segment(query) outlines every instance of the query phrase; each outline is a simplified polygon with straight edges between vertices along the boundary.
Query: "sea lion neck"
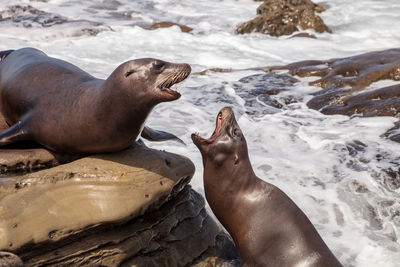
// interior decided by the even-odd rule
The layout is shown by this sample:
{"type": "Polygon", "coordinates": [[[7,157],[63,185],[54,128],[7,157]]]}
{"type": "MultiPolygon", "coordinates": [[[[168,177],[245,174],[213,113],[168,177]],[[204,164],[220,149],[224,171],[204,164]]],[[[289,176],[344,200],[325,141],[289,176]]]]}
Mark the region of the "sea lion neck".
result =
{"type": "Polygon", "coordinates": [[[225,211],[234,210],[236,205],[231,205],[238,200],[237,195],[240,194],[244,194],[249,191],[253,190],[254,185],[257,178],[251,166],[249,158],[240,160],[242,161],[235,166],[228,165],[220,167],[216,167],[212,162],[204,162],[204,186],[206,198],[213,210],[213,211],[218,218],[224,225],[229,224],[229,220],[223,216],[228,213],[225,211]],[[232,179],[232,177],[237,177],[236,179],[232,179]],[[230,192],[228,193],[222,193],[224,192],[230,192]]]}

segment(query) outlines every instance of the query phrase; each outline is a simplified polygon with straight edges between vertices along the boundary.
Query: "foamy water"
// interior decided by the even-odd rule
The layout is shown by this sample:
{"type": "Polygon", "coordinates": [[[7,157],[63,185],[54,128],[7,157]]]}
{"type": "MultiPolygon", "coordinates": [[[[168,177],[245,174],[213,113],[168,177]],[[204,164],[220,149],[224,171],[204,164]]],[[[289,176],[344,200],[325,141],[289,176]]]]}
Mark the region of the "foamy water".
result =
{"type": "MultiPolygon", "coordinates": [[[[187,147],[171,142],[155,143],[145,142],[151,147],[186,155],[196,164],[196,173],[191,183],[194,188],[203,194],[201,155],[191,141],[190,134],[197,131],[203,136],[209,136],[214,129],[215,117],[221,107],[231,106],[246,137],[253,167],[259,177],[278,186],[304,210],[329,246],[345,266],[398,266],[400,262],[400,193],[385,170],[399,171],[400,144],[381,138],[382,134],[393,126],[396,119],[391,117],[366,118],[341,116],[326,116],[304,105],[310,98],[309,94],[320,89],[306,85],[312,78],[304,78],[276,100],[280,102],[286,93],[303,100],[287,106],[280,110],[261,104],[262,114],[248,115],[250,107],[246,105],[246,96],[237,93],[237,81],[246,76],[262,73],[255,71],[238,71],[230,73],[212,73],[202,76],[191,75],[180,87],[183,96],[178,101],[160,104],[152,113],[147,124],[155,129],[166,130],[177,135],[186,142],[187,147]]],[[[332,1],[314,1],[329,6],[321,16],[334,34],[309,32],[316,35],[319,39],[281,37],[277,38],[259,34],[235,35],[234,30],[238,24],[254,17],[256,8],[261,3],[248,0],[234,1],[191,0],[129,1],[95,1],[51,0],[47,2],[25,0],[11,4],[30,5],[44,11],[61,15],[76,22],[44,28],[39,27],[23,28],[20,24],[9,21],[0,22],[0,50],[31,46],[41,49],[50,55],[72,62],[95,76],[105,78],[119,64],[129,59],[144,57],[153,57],[174,62],[190,63],[194,72],[215,67],[239,69],[288,63],[306,59],[325,59],[348,56],[376,50],[400,47],[400,4],[399,0],[369,1],[336,0],[332,1]],[[191,34],[183,33],[176,27],[150,31],[143,28],[160,21],[172,21],[195,28],[191,34]],[[102,30],[97,36],[81,35],[81,29],[100,22],[95,28],[102,30]]],[[[392,80],[371,84],[371,88],[394,83],[392,80]]],[[[0,10],[10,5],[10,1],[0,0],[0,10]]]]}

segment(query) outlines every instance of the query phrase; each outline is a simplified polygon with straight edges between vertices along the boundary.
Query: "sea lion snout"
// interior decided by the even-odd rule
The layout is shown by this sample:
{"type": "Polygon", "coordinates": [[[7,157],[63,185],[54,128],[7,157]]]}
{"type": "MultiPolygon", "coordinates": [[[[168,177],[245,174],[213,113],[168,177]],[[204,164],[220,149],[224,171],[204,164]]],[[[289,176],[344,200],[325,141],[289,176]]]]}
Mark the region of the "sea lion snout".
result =
{"type": "Polygon", "coordinates": [[[193,142],[198,148],[202,154],[204,159],[209,160],[220,166],[229,158],[233,158],[235,163],[239,162],[239,158],[247,155],[247,145],[241,130],[235,118],[232,108],[228,107],[224,107],[219,112],[216,118],[216,124],[215,129],[210,138],[206,139],[203,138],[197,133],[192,134],[191,137],[193,142]]]}

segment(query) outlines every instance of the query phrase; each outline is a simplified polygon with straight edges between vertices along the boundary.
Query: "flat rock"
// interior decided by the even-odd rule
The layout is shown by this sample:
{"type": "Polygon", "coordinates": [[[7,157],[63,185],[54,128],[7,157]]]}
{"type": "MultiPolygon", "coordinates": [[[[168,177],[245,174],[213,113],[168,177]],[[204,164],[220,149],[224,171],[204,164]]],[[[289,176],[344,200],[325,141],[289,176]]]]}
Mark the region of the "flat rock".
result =
{"type": "Polygon", "coordinates": [[[51,243],[44,243],[40,246],[23,250],[19,254],[24,261],[25,266],[150,266],[220,266],[218,265],[203,265],[211,255],[218,262],[222,262],[230,266],[238,266],[238,256],[232,242],[228,237],[205,211],[204,199],[187,185],[181,192],[157,209],[123,223],[117,224],[104,224],[94,227],[89,231],[71,235],[68,238],[51,243]]]}
{"type": "MultiPolygon", "coordinates": [[[[0,250],[11,252],[19,256],[24,262],[24,266],[195,266],[240,266],[238,255],[231,239],[207,213],[204,198],[187,185],[194,173],[194,165],[190,160],[182,156],[149,148],[142,144],[137,144],[128,149],[117,153],[97,155],[83,158],[49,169],[18,176],[0,178],[0,250]]],[[[3,252],[12,256],[0,260],[19,260],[15,255],[3,252]]]]}
{"type": "MultiPolygon", "coordinates": [[[[387,50],[371,52],[349,57],[324,60],[312,60],[296,62],[284,66],[272,67],[268,68],[267,71],[284,70],[288,70],[289,74],[302,77],[313,76],[321,77],[309,83],[311,85],[320,87],[324,89],[315,93],[313,98],[307,104],[308,107],[318,110],[325,114],[331,115],[338,114],[351,116],[354,115],[366,117],[381,116],[391,116],[400,118],[400,83],[395,84],[378,88],[369,88],[373,83],[382,80],[387,80],[400,81],[400,49],[389,49],[387,50]]],[[[400,134],[398,134],[399,124],[397,124],[395,128],[388,131],[384,136],[388,137],[394,141],[400,142],[400,134]]]]}
{"type": "Polygon", "coordinates": [[[17,35],[19,32],[21,38],[29,38],[30,42],[33,39],[51,39],[68,36],[69,37],[87,35],[96,35],[103,31],[110,30],[110,28],[97,22],[82,20],[73,20],[59,14],[50,13],[33,7],[29,5],[11,5],[0,11],[0,28],[7,28],[9,31],[11,26],[13,33],[17,35]],[[27,37],[26,30],[27,28],[31,33],[27,37]]]}
{"type": "Polygon", "coordinates": [[[309,0],[265,0],[257,9],[257,17],[249,21],[242,24],[237,28],[236,32],[240,34],[255,32],[267,34],[274,36],[290,35],[294,32],[299,30],[299,28],[303,30],[312,29],[319,33],[326,32],[331,32],[331,30],[327,27],[323,21],[316,13],[324,11],[323,7],[314,3],[309,0]]]}
{"type": "Polygon", "coordinates": [[[400,49],[390,49],[388,50],[372,52],[344,58],[336,58],[328,60],[313,60],[297,62],[284,66],[270,68],[269,70],[278,70],[287,69],[291,75],[296,75],[301,77],[310,76],[318,76],[322,78],[310,82],[310,85],[322,87],[325,90],[317,92],[315,95],[307,104],[310,108],[318,110],[325,114],[333,114],[352,115],[356,114],[362,116],[393,116],[398,117],[400,106],[400,84],[385,87],[372,90],[363,91],[373,83],[380,80],[390,79],[394,81],[400,81],[400,49]]]}
{"type": "Polygon", "coordinates": [[[144,214],[147,210],[157,207],[178,192],[189,182],[194,172],[194,165],[188,158],[174,154],[150,149],[141,144],[118,153],[100,155],[83,158],[67,164],[21,176],[0,179],[0,250],[17,251],[28,244],[33,245],[48,241],[56,241],[77,233],[99,224],[124,221],[144,214]]]}
{"type": "Polygon", "coordinates": [[[162,28],[166,28],[170,27],[175,26],[179,27],[182,32],[188,33],[192,31],[193,29],[185,25],[180,24],[171,22],[158,22],[160,23],[155,23],[149,27],[153,30],[155,29],[162,28]]]}

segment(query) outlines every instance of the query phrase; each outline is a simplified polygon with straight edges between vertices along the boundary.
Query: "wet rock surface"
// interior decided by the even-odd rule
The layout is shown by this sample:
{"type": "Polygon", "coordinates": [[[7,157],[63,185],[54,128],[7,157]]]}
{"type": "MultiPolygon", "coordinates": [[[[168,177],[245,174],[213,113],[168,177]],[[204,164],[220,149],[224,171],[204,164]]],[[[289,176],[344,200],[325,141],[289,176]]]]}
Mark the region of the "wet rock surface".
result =
{"type": "MultiPolygon", "coordinates": [[[[271,70],[278,70],[287,69],[291,75],[296,75],[301,77],[310,76],[318,76],[322,77],[308,84],[321,87],[325,90],[316,92],[314,96],[307,104],[310,108],[318,110],[325,114],[339,114],[351,116],[355,115],[368,117],[377,116],[388,116],[399,117],[400,103],[400,84],[396,84],[379,88],[372,83],[382,80],[387,80],[400,81],[400,49],[390,49],[382,51],[372,52],[345,58],[337,58],[324,61],[318,60],[303,61],[290,64],[285,66],[268,68],[271,70]]],[[[399,135],[393,128],[385,135],[396,141],[400,140],[399,135]]]]}
{"type": "Polygon", "coordinates": [[[23,175],[0,179],[0,249],[12,252],[21,257],[26,266],[154,266],[187,266],[193,264],[202,264],[203,259],[215,257],[228,266],[235,266],[237,257],[232,241],[206,212],[203,198],[187,186],[194,172],[194,165],[189,159],[175,154],[151,149],[143,145],[137,144],[129,149],[116,153],[91,156],[49,169],[23,175]]]}
{"type": "Polygon", "coordinates": [[[0,251],[0,267],[21,267],[23,266],[23,262],[22,261],[19,257],[14,254],[8,252],[0,251]]]}
{"type": "MultiPolygon", "coordinates": [[[[28,28],[38,34],[37,38],[53,38],[60,33],[54,33],[47,31],[48,32],[41,31],[41,29],[53,27],[59,29],[65,29],[63,35],[68,36],[95,35],[102,31],[110,29],[100,23],[83,20],[73,20],[58,14],[49,13],[35,8],[29,5],[12,5],[7,7],[7,9],[0,11],[0,27],[15,27],[15,32],[20,28],[28,28]]],[[[34,35],[30,37],[36,36],[34,35]]]]}
{"type": "Polygon", "coordinates": [[[280,109],[289,104],[294,103],[299,101],[299,99],[288,91],[294,83],[298,82],[298,80],[287,74],[274,74],[269,73],[265,74],[257,74],[245,77],[232,85],[237,95],[244,99],[246,108],[246,113],[253,116],[262,116],[266,114],[272,114],[280,111],[280,109]]]}
{"type": "Polygon", "coordinates": [[[307,29],[312,29],[320,33],[325,32],[332,32],[319,16],[315,14],[324,11],[323,7],[314,3],[309,0],[265,0],[257,9],[257,17],[240,25],[236,31],[240,34],[255,32],[267,34],[275,36],[289,35],[300,29],[306,30],[307,29]]]}
{"type": "Polygon", "coordinates": [[[175,26],[179,27],[182,32],[188,33],[192,31],[193,29],[187,26],[181,24],[169,22],[158,22],[160,23],[155,23],[152,25],[151,25],[150,29],[154,30],[155,29],[162,28],[166,28],[170,27],[175,26]]]}

